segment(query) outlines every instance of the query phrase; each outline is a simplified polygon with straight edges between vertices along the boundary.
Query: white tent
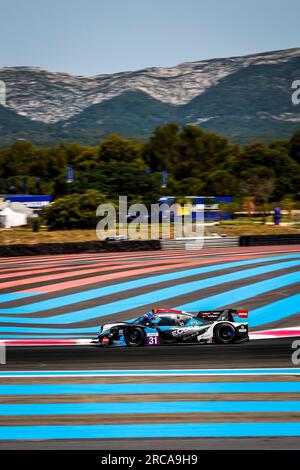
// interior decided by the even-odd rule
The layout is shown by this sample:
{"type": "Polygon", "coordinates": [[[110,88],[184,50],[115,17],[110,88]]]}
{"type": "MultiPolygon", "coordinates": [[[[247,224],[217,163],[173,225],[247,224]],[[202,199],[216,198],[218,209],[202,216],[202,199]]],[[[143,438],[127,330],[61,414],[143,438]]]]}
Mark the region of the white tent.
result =
{"type": "Polygon", "coordinates": [[[27,215],[22,213],[16,212],[9,208],[10,207],[5,207],[4,209],[0,210],[0,225],[5,228],[10,228],[10,227],[26,225],[27,223],[27,215]]]}
{"type": "Polygon", "coordinates": [[[33,217],[34,214],[32,209],[19,202],[11,202],[9,206],[14,212],[22,213],[27,215],[27,217],[33,217]]]}

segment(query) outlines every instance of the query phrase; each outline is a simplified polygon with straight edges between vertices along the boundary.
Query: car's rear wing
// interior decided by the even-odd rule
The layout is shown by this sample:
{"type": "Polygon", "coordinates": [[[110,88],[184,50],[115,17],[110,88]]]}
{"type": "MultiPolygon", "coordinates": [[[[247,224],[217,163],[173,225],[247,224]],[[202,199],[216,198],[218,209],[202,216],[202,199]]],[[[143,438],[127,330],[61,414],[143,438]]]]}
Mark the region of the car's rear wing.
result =
{"type": "MultiPolygon", "coordinates": [[[[190,313],[197,318],[202,320],[215,321],[222,320],[220,319],[227,320],[233,322],[235,321],[234,317],[238,316],[239,318],[244,320],[248,318],[248,310],[242,310],[238,309],[228,308],[229,309],[214,310],[202,311],[190,313]]],[[[155,314],[164,313],[168,313],[181,314],[188,313],[181,310],[169,308],[158,308],[151,310],[155,314]]]]}
{"type": "Polygon", "coordinates": [[[197,314],[197,318],[210,321],[226,320],[234,322],[234,317],[238,316],[241,319],[247,319],[248,317],[248,310],[228,309],[224,309],[222,310],[200,311],[197,314]]]}

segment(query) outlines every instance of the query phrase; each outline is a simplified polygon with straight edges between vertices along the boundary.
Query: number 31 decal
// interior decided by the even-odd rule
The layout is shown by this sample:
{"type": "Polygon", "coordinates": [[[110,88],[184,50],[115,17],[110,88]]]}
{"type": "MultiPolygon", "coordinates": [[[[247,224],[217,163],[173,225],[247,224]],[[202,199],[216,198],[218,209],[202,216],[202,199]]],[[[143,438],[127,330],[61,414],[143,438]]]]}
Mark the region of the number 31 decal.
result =
{"type": "Polygon", "coordinates": [[[153,346],[155,345],[159,345],[159,337],[158,335],[156,336],[148,336],[147,339],[147,345],[153,346]]]}

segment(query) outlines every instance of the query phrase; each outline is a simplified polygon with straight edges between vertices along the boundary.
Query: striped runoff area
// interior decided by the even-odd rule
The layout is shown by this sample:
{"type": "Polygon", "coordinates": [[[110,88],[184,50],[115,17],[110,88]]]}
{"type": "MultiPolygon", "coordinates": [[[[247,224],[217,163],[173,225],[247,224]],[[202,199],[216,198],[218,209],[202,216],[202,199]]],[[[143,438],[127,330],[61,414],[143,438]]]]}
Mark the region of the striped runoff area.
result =
{"type": "Polygon", "coordinates": [[[67,342],[95,336],[100,323],[133,318],[156,306],[177,308],[193,311],[231,306],[250,310],[249,322],[253,333],[263,329],[266,337],[272,330],[284,331],[283,336],[287,336],[291,330],[298,337],[300,305],[300,248],[295,247],[260,247],[189,251],[184,250],[119,253],[106,253],[0,258],[0,340],[53,340],[63,339],[67,342]]]}
{"type": "Polygon", "coordinates": [[[184,438],[215,437],[267,437],[300,436],[300,384],[299,379],[300,369],[254,369],[220,370],[187,370],[156,370],[154,375],[149,371],[135,371],[135,376],[128,371],[90,371],[90,376],[84,376],[81,371],[8,371],[0,374],[0,441],[33,441],[37,440],[102,439],[184,438]]]}

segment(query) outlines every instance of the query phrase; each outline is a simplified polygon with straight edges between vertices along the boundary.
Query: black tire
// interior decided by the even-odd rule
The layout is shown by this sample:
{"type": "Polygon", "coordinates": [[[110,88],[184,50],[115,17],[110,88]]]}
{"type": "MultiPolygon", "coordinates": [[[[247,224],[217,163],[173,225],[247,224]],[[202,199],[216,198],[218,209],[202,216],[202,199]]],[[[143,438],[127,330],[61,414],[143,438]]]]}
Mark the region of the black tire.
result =
{"type": "Polygon", "coordinates": [[[214,338],[216,343],[223,344],[228,344],[233,342],[235,338],[236,334],[236,330],[235,330],[234,326],[229,323],[222,323],[217,325],[214,329],[214,338]]]}
{"type": "Polygon", "coordinates": [[[132,347],[138,347],[144,344],[145,338],[145,333],[143,329],[138,327],[134,327],[127,330],[124,334],[124,338],[127,346],[132,347]]]}

